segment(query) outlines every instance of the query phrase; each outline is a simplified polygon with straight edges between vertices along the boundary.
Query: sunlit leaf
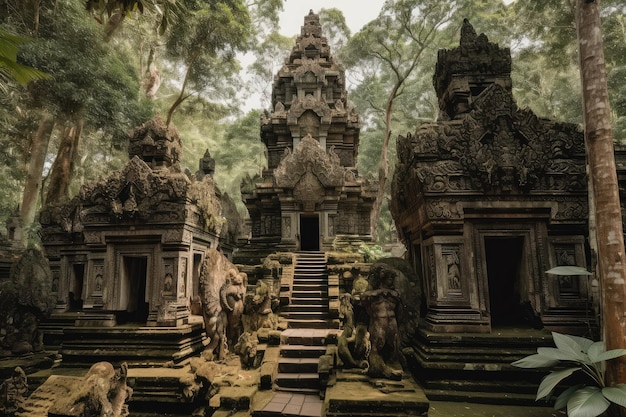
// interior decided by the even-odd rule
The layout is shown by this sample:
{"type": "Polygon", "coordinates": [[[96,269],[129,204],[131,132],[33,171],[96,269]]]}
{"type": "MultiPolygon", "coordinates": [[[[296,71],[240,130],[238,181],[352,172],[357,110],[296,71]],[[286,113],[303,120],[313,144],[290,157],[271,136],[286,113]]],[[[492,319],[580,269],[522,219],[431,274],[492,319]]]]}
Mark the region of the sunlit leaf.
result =
{"type": "Polygon", "coordinates": [[[575,392],[571,397],[567,405],[567,412],[569,417],[595,417],[603,413],[609,407],[610,403],[604,396],[599,387],[583,387],[575,392]]]}
{"type": "Polygon", "coordinates": [[[574,368],[569,368],[557,371],[553,371],[542,380],[538,390],[536,399],[538,400],[542,398],[548,397],[552,392],[559,382],[573,374],[573,373],[582,369],[579,366],[574,368]]]}
{"type": "Polygon", "coordinates": [[[584,387],[584,384],[579,384],[568,388],[559,395],[556,400],[554,405],[554,409],[560,410],[566,407],[569,400],[574,393],[579,389],[584,387]]]}
{"type": "Polygon", "coordinates": [[[548,357],[544,355],[534,354],[518,360],[512,363],[512,365],[522,368],[539,368],[550,367],[556,365],[560,361],[548,357]]]}
{"type": "Polygon", "coordinates": [[[538,354],[545,357],[553,360],[568,361],[581,362],[579,355],[574,354],[569,351],[565,351],[557,348],[545,347],[541,347],[537,349],[538,354]]]}
{"type": "Polygon", "coordinates": [[[606,387],[602,389],[602,394],[609,400],[614,403],[618,404],[623,407],[626,407],[626,384],[619,384],[613,387],[606,387]]]}
{"type": "Polygon", "coordinates": [[[605,345],[604,342],[600,341],[601,342],[596,342],[594,343],[588,348],[587,353],[592,363],[595,363],[601,361],[598,357],[606,351],[605,345]]]}
{"type": "Polygon", "coordinates": [[[612,359],[626,355],[626,349],[614,349],[605,352],[599,355],[598,358],[599,361],[612,359]]]}
{"type": "Polygon", "coordinates": [[[556,346],[561,351],[570,353],[579,361],[586,363],[590,363],[589,359],[585,352],[594,343],[588,339],[566,335],[554,332],[552,332],[553,339],[556,346]]]}

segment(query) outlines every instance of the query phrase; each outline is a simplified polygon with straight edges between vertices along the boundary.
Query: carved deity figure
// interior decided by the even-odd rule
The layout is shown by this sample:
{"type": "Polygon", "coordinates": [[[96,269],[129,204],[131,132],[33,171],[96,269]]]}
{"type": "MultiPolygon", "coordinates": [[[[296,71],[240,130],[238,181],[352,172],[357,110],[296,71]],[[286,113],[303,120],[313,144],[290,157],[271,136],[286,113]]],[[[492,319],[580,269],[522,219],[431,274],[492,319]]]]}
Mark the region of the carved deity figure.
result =
{"type": "Polygon", "coordinates": [[[246,331],[241,334],[237,343],[234,347],[234,353],[238,355],[240,359],[241,365],[243,369],[249,369],[254,367],[257,355],[258,339],[256,332],[250,332],[246,331]]]}
{"type": "Polygon", "coordinates": [[[376,289],[367,291],[361,295],[361,302],[369,317],[369,329],[371,344],[371,351],[369,356],[370,366],[368,374],[372,376],[399,380],[402,376],[402,370],[393,369],[390,364],[399,360],[400,339],[397,320],[402,304],[399,294],[394,288],[395,272],[387,267],[381,266],[372,273],[371,281],[377,282],[372,286],[376,289]]]}
{"type": "Polygon", "coordinates": [[[344,329],[338,338],[337,347],[338,354],[343,363],[344,368],[359,368],[363,370],[367,370],[369,366],[368,359],[371,347],[370,340],[370,335],[365,325],[360,325],[356,330],[353,325],[344,325],[344,329]]]}
{"type": "Polygon", "coordinates": [[[244,298],[246,290],[247,275],[244,273],[239,273],[234,268],[229,271],[229,277],[220,290],[220,298],[222,306],[222,310],[225,314],[226,334],[226,338],[229,348],[232,348],[237,342],[243,330],[242,321],[241,322],[244,306],[244,298]]]}
{"type": "Polygon", "coordinates": [[[1,340],[2,346],[16,355],[22,355],[43,349],[43,334],[39,329],[40,320],[49,316],[56,303],[56,297],[52,294],[53,276],[46,258],[40,251],[28,248],[14,264],[11,270],[11,279],[0,281],[0,315],[3,319],[1,327],[6,336],[1,340]]]}
{"type": "Polygon", "coordinates": [[[276,321],[272,309],[272,295],[269,286],[261,280],[259,280],[253,292],[248,292],[245,297],[244,307],[243,324],[245,332],[255,332],[262,328],[276,328],[276,321]]]}
{"type": "Polygon", "coordinates": [[[339,310],[339,316],[343,323],[344,327],[348,326],[350,327],[354,327],[355,323],[354,315],[354,311],[351,300],[352,298],[351,294],[347,293],[344,293],[339,296],[340,303],[339,310]]]}
{"type": "Polygon", "coordinates": [[[12,416],[23,407],[28,389],[28,383],[26,375],[24,371],[21,367],[16,367],[13,372],[11,377],[4,381],[0,386],[0,415],[12,416]]]}
{"type": "Polygon", "coordinates": [[[453,252],[446,255],[447,272],[448,284],[449,288],[457,290],[461,288],[461,280],[459,265],[460,261],[457,253],[453,252]]]}
{"type": "Polygon", "coordinates": [[[98,362],[92,366],[84,377],[75,381],[75,386],[71,387],[69,395],[56,398],[49,411],[49,415],[71,415],[79,417],[125,417],[129,415],[128,407],[126,403],[132,396],[133,390],[127,384],[128,365],[124,362],[120,365],[120,369],[116,371],[110,362],[98,362]]]}

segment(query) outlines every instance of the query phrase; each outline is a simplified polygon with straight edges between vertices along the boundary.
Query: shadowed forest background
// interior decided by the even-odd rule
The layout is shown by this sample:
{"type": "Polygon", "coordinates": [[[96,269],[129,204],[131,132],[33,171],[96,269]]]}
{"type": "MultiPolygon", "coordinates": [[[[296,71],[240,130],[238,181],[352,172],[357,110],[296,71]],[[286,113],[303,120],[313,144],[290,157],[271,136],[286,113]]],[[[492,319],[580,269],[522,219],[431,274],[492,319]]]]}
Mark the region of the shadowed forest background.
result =
{"type": "MultiPolygon", "coordinates": [[[[278,34],[278,14],[284,3],[280,0],[87,0],[0,0],[0,222],[18,214],[32,239],[37,239],[36,211],[43,202],[63,201],[72,197],[84,182],[102,177],[126,164],[127,131],[158,115],[179,130],[183,143],[182,169],[195,172],[206,148],[216,160],[215,178],[221,190],[233,197],[243,215],[239,186],[244,176],[258,174],[266,163],[259,132],[259,119],[264,109],[270,109],[272,78],[288,54],[297,34],[290,39],[278,34]],[[248,110],[249,97],[262,97],[253,110],[248,110]]],[[[529,107],[539,116],[566,122],[583,123],[573,0],[515,1],[507,6],[500,0],[388,0],[376,18],[357,33],[350,33],[340,9],[317,10],[334,57],[346,70],[349,103],[355,107],[362,120],[358,167],[360,174],[382,180],[392,174],[395,161],[395,139],[438,117],[438,102],[431,82],[438,49],[456,46],[464,17],[470,20],[478,33],[487,33],[490,41],[513,50],[513,92],[519,107],[529,107]],[[388,166],[380,159],[388,149],[388,166]]],[[[626,5],[620,0],[601,1],[605,53],[615,141],[626,141],[626,5]]],[[[396,235],[386,202],[389,196],[387,180],[377,229],[379,242],[395,241],[396,235]]]]}

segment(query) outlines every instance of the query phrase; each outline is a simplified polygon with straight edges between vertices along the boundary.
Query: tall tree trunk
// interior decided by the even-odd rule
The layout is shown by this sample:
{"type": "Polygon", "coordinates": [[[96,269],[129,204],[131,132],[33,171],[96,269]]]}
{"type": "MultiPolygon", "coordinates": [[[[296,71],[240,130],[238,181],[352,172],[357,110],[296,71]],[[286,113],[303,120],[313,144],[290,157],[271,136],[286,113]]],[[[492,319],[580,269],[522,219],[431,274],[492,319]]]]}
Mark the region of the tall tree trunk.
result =
{"type": "Polygon", "coordinates": [[[54,119],[50,114],[45,113],[39,123],[38,128],[32,138],[30,156],[20,210],[20,217],[22,225],[22,242],[26,247],[28,238],[25,233],[34,222],[36,213],[38,196],[42,183],[42,175],[46,156],[50,139],[54,125],[54,119]]]}
{"type": "MultiPolygon", "coordinates": [[[[599,280],[603,296],[603,336],[607,349],[626,348],[626,283],[626,262],[620,201],[614,153],[602,36],[598,1],[590,0],[577,0],[577,25],[583,98],[583,109],[589,168],[594,192],[597,235],[598,265],[599,280]]],[[[606,373],[607,385],[626,383],[626,358],[622,357],[609,362],[606,373]]],[[[622,416],[626,415],[626,409],[621,408],[622,416]]]]}
{"type": "Polygon", "coordinates": [[[70,118],[70,122],[64,131],[55,160],[52,166],[50,176],[50,181],[45,201],[45,205],[55,204],[69,199],[69,188],[73,172],[75,158],[82,133],[83,123],[82,113],[70,118]]]}
{"type": "Polygon", "coordinates": [[[199,55],[195,53],[191,58],[187,66],[187,68],[180,92],[178,96],[172,105],[169,109],[167,113],[166,127],[169,127],[175,110],[183,101],[189,97],[189,95],[185,95],[185,91],[188,83],[190,74],[193,66],[199,55]]]}
{"type": "Polygon", "coordinates": [[[381,159],[379,164],[378,177],[378,189],[370,217],[370,225],[372,238],[375,242],[378,238],[378,231],[377,226],[384,199],[386,185],[389,174],[388,147],[392,133],[391,128],[391,123],[393,103],[398,94],[399,89],[403,80],[395,84],[388,98],[385,111],[385,135],[381,150],[381,159]]]}

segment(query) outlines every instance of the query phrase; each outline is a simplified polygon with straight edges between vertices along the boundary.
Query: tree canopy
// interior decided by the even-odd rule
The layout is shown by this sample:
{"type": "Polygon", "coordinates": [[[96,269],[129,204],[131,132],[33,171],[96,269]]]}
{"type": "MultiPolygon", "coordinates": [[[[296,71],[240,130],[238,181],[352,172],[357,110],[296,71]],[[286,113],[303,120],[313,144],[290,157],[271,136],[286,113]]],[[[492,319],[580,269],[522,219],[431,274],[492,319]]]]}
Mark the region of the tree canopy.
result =
{"type": "MultiPolygon", "coordinates": [[[[183,165],[193,171],[207,147],[216,160],[218,184],[232,196],[238,195],[240,179],[261,169],[265,163],[258,135],[259,112],[242,103],[250,96],[260,97],[259,106],[269,106],[272,80],[295,41],[278,33],[278,13],[283,7],[283,0],[113,0],[97,1],[59,0],[55,2],[0,0],[0,87],[4,93],[0,99],[0,146],[2,197],[0,218],[5,219],[26,203],[38,205],[50,186],[59,186],[63,195],[71,196],[83,182],[124,164],[126,131],[158,113],[166,115],[183,136],[183,165]],[[30,180],[37,194],[33,204],[22,199],[30,180]],[[56,159],[65,170],[54,174],[56,159]],[[65,140],[70,152],[58,152],[65,140]],[[32,167],[36,154],[42,155],[39,162],[32,167]],[[46,73],[51,78],[30,80],[46,73]],[[241,64],[244,52],[247,66],[241,64]]],[[[573,0],[504,3],[500,0],[444,1],[387,0],[376,19],[356,33],[350,32],[341,9],[317,10],[335,58],[346,68],[349,98],[363,120],[358,167],[361,174],[382,178],[392,171],[395,163],[394,138],[438,117],[438,103],[431,83],[438,49],[455,47],[463,18],[469,18],[477,31],[486,33],[491,40],[513,49],[513,92],[520,107],[529,107],[540,116],[581,124],[582,116],[573,0]],[[381,165],[381,149],[387,149],[387,162],[381,165]]],[[[618,0],[604,0],[601,5],[609,88],[615,139],[622,142],[626,135],[626,7],[618,0]]],[[[381,238],[395,240],[384,202],[388,197],[387,185],[381,191],[382,214],[376,217],[381,238]]]]}

